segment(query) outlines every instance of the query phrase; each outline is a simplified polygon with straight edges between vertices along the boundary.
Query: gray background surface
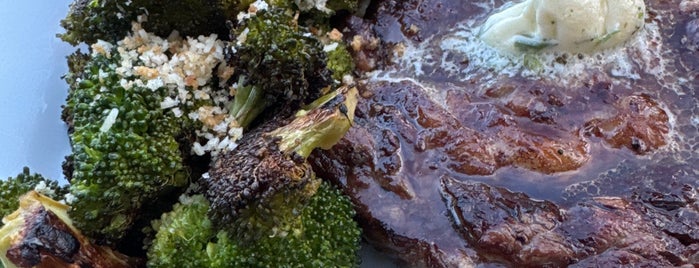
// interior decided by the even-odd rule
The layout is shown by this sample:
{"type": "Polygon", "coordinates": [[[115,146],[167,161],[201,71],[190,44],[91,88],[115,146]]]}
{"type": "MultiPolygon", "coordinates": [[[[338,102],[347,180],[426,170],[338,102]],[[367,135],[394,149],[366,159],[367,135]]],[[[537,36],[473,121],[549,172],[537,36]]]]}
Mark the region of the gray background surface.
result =
{"type": "Polygon", "coordinates": [[[58,22],[67,12],[70,0],[39,1],[35,0],[18,1],[0,0],[0,17],[2,21],[0,27],[0,177],[5,178],[19,174],[24,166],[29,166],[33,172],[38,172],[49,178],[62,180],[61,163],[70,150],[65,124],[60,120],[60,106],[64,102],[68,87],[60,77],[68,71],[64,57],[76,49],[55,37],[56,33],[63,31],[58,22]]]}

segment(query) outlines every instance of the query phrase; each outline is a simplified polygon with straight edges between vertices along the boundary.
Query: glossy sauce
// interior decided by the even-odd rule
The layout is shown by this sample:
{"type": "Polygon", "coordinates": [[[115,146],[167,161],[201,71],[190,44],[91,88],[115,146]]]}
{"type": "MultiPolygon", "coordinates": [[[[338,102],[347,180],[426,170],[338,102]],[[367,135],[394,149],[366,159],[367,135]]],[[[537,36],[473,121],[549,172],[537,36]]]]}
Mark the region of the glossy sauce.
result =
{"type": "Polygon", "coordinates": [[[699,137],[699,57],[697,53],[696,14],[681,10],[681,1],[648,2],[645,28],[624,47],[593,54],[563,54],[529,55],[518,58],[503,57],[476,38],[477,28],[502,1],[414,0],[381,2],[369,20],[350,19],[348,26],[354,34],[368,36],[372,30],[382,42],[381,47],[355,51],[355,56],[365,71],[372,70],[360,84],[363,98],[358,105],[355,125],[336,148],[311,159],[319,176],[337,180],[354,200],[367,238],[377,246],[407,261],[419,260],[413,266],[475,265],[484,257],[452,228],[454,223],[440,193],[440,182],[449,177],[465,183],[480,182],[525,194],[534,199],[548,200],[565,209],[590,198],[610,196],[642,200],[678,195],[687,187],[698,188],[699,137]]]}
{"type": "MultiPolygon", "coordinates": [[[[696,79],[699,62],[681,31],[692,26],[677,9],[678,3],[650,3],[645,28],[622,47],[591,54],[552,53],[517,57],[500,55],[477,38],[478,25],[503,3],[445,1],[410,1],[379,9],[390,14],[377,17],[377,31],[388,42],[400,43],[407,48],[391,60],[394,64],[374,73],[370,82],[409,82],[417,85],[426,93],[428,100],[414,102],[417,107],[404,106],[404,112],[410,115],[425,109],[429,101],[446,110],[449,116],[435,115],[440,118],[453,117],[456,122],[433,123],[423,114],[414,118],[423,129],[417,130],[416,147],[439,148],[458,136],[464,139],[445,151],[461,164],[446,164],[454,176],[473,179],[475,175],[484,175],[480,179],[537,197],[561,201],[560,191],[569,185],[589,180],[624,161],[636,165],[650,165],[666,157],[680,158],[677,161],[696,161],[695,145],[697,112],[696,79]],[[547,157],[539,163],[510,163],[518,160],[499,160],[485,152],[503,144],[507,145],[528,143],[542,150],[520,156],[533,158],[554,151],[560,155],[547,157]],[[469,156],[477,155],[480,163],[458,160],[459,151],[467,151],[469,156]],[[407,29],[415,24],[421,30],[415,35],[407,29]],[[402,40],[395,36],[397,32],[403,33],[402,40]],[[538,136],[538,140],[528,139],[532,135],[538,136]]],[[[399,100],[376,100],[391,103],[399,100]]]]}

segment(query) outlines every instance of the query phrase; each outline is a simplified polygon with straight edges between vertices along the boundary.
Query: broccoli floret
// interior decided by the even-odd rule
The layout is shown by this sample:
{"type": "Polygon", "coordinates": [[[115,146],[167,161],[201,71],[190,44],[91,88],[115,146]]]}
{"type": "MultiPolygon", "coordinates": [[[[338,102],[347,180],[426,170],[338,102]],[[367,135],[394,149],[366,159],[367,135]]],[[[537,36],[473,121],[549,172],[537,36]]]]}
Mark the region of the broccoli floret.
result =
{"type": "Polygon", "coordinates": [[[58,35],[61,39],[73,45],[83,42],[89,44],[102,40],[110,42],[115,42],[126,36],[131,27],[131,21],[137,21],[137,16],[147,14],[148,22],[144,24],[145,29],[160,36],[168,36],[174,29],[184,36],[194,36],[215,33],[222,36],[226,35],[225,19],[220,0],[177,0],[173,1],[157,0],[77,0],[71,4],[67,17],[61,21],[61,25],[67,32],[58,35]]]}
{"type": "Polygon", "coordinates": [[[188,184],[189,171],[184,163],[188,151],[194,141],[194,131],[203,125],[212,126],[218,124],[217,115],[210,112],[205,116],[193,117],[200,109],[213,111],[217,101],[225,102],[229,91],[218,88],[215,77],[217,66],[223,66],[223,44],[213,36],[183,39],[173,35],[166,40],[143,30],[140,24],[135,23],[131,34],[116,44],[100,41],[92,45],[90,57],[79,54],[69,57],[70,74],[66,75],[70,89],[63,116],[72,130],[70,135],[73,152],[71,158],[70,192],[76,197],[71,213],[76,221],[76,225],[88,235],[101,241],[118,242],[135,221],[148,216],[145,212],[152,212],[151,203],[161,203],[160,197],[180,191],[188,184]],[[149,205],[149,211],[142,210],[144,205],[149,205]]]}
{"type": "Polygon", "coordinates": [[[200,109],[213,111],[217,100],[226,102],[227,90],[221,90],[215,80],[216,66],[223,66],[223,45],[214,35],[183,39],[173,36],[166,40],[144,31],[137,22],[131,34],[116,44],[100,41],[91,46],[92,54],[88,57],[79,54],[69,57],[70,74],[66,75],[70,89],[63,116],[72,130],[70,134],[73,153],[69,160],[72,168],[70,191],[75,198],[71,212],[78,227],[91,237],[103,241],[117,243],[131,226],[154,209],[150,205],[172,192],[175,196],[188,184],[189,171],[183,161],[194,140],[194,131],[204,124],[217,125],[217,115],[210,113],[206,116],[193,117],[200,109]],[[143,210],[144,205],[149,205],[148,211],[143,210]]]}
{"type": "Polygon", "coordinates": [[[226,17],[229,18],[235,18],[235,16],[241,12],[245,11],[253,1],[251,0],[222,0],[221,2],[222,8],[226,17]]]}
{"type": "Polygon", "coordinates": [[[124,37],[130,28],[130,22],[136,20],[136,14],[131,12],[131,7],[126,5],[127,1],[105,0],[75,0],[70,6],[67,16],[61,21],[61,25],[67,32],[58,35],[61,39],[73,45],[76,45],[82,42],[89,43],[95,43],[98,39],[110,41],[115,41],[124,37]]]}
{"type": "Polygon", "coordinates": [[[153,221],[152,228],[157,232],[154,240],[148,249],[148,266],[153,267],[222,267],[218,265],[212,265],[216,262],[222,264],[234,263],[234,256],[238,254],[238,250],[233,242],[229,240],[225,232],[216,232],[206,215],[209,208],[209,202],[202,195],[186,196],[180,196],[180,202],[174,205],[172,211],[163,214],[160,220],[153,221]],[[225,252],[227,254],[219,254],[225,252]]]}
{"type": "Polygon", "coordinates": [[[334,14],[336,12],[341,10],[345,10],[354,13],[358,6],[358,0],[294,0],[297,7],[302,11],[310,11],[317,10],[328,15],[334,14]]]}
{"type": "Polygon", "coordinates": [[[12,201],[19,204],[14,212],[3,219],[4,226],[0,230],[0,267],[12,268],[17,267],[113,267],[117,268],[136,267],[140,264],[140,260],[129,257],[114,251],[109,248],[93,244],[74,227],[71,220],[67,214],[69,207],[35,191],[31,191],[12,201]]]}
{"type": "Polygon", "coordinates": [[[279,8],[286,9],[291,9],[295,8],[294,1],[292,0],[221,0],[222,6],[227,18],[232,19],[236,19],[238,14],[241,12],[245,12],[250,11],[250,6],[253,5],[252,10],[256,10],[258,5],[262,2],[267,5],[279,8]]]}
{"type": "Polygon", "coordinates": [[[11,177],[6,180],[0,180],[0,218],[4,217],[17,209],[19,197],[30,191],[35,189],[52,198],[61,199],[67,191],[67,186],[59,186],[56,181],[45,179],[41,174],[31,174],[29,167],[24,167],[23,172],[14,177],[11,177]]]}
{"type": "MultiPolygon", "coordinates": [[[[331,15],[340,10],[345,10],[354,13],[358,7],[359,1],[355,0],[256,0],[259,1],[263,1],[269,5],[278,8],[296,10],[304,12],[311,12],[320,11],[327,16],[331,15]]],[[[234,18],[239,12],[247,10],[249,6],[255,2],[255,0],[222,0],[224,8],[227,12],[229,18],[234,18]]]]}
{"type": "Polygon", "coordinates": [[[354,220],[355,211],[350,200],[339,191],[324,181],[301,214],[300,219],[302,228],[290,230],[289,235],[268,237],[255,243],[255,247],[249,251],[251,255],[261,252],[268,252],[251,261],[247,267],[275,267],[284,266],[288,263],[297,267],[355,267],[359,264],[358,252],[361,232],[357,224],[354,220]]]}
{"type": "Polygon", "coordinates": [[[350,12],[352,13],[356,12],[358,7],[359,7],[359,0],[328,0],[326,4],[326,7],[336,12],[341,10],[345,10],[350,12]]]}
{"type": "Polygon", "coordinates": [[[332,78],[338,81],[342,81],[343,76],[349,74],[353,71],[355,67],[353,59],[348,50],[346,45],[341,42],[336,43],[331,43],[330,46],[335,46],[335,48],[329,51],[328,54],[327,68],[332,71],[332,78]]]}
{"type": "Polygon", "coordinates": [[[185,196],[181,197],[181,202],[175,205],[172,212],[165,213],[159,221],[154,221],[153,227],[157,232],[156,237],[148,252],[148,267],[352,267],[357,265],[360,236],[360,230],[353,218],[355,212],[349,199],[341,194],[339,190],[324,182],[300,214],[300,224],[285,236],[267,236],[248,244],[242,244],[230,237],[226,231],[217,231],[207,217],[209,203],[203,195],[185,196]]]}
{"type": "MultiPolygon", "coordinates": [[[[87,64],[90,60],[90,56],[78,50],[72,54],[67,57],[68,69],[68,73],[62,77],[69,84],[69,88],[78,88],[80,82],[84,73],[85,68],[87,64]]],[[[73,113],[70,107],[64,106],[61,115],[61,119],[68,124],[68,133],[72,133],[74,130],[72,125],[73,119],[72,120],[73,113]]],[[[72,172],[67,172],[69,173],[65,174],[68,179],[72,176],[72,172]]],[[[73,168],[71,167],[64,168],[64,174],[66,168],[71,169],[73,168]]]]}
{"type": "Polygon", "coordinates": [[[73,163],[74,171],[71,178],[70,191],[76,198],[71,213],[78,227],[91,237],[113,240],[119,239],[139,215],[141,206],[145,203],[158,197],[162,192],[170,187],[184,186],[188,181],[176,137],[180,133],[181,125],[165,110],[160,108],[161,101],[168,93],[166,88],[151,89],[144,86],[133,86],[126,90],[120,83],[122,77],[115,71],[120,62],[120,55],[116,53],[109,58],[101,54],[97,54],[87,63],[81,80],[76,87],[70,89],[66,107],[70,112],[74,131],[70,135],[73,152],[73,163]]]}
{"type": "Polygon", "coordinates": [[[208,176],[201,181],[207,190],[206,195],[211,203],[210,216],[216,225],[226,230],[240,241],[253,241],[268,236],[285,236],[297,227],[298,212],[302,210],[311,196],[315,194],[320,182],[305,159],[317,147],[328,149],[343,137],[350,127],[356,102],[357,89],[344,87],[326,95],[299,112],[290,120],[279,118],[267,122],[246,135],[241,139],[239,147],[223,154],[213,163],[208,176]]]}
{"type": "Polygon", "coordinates": [[[240,126],[246,127],[265,109],[272,106],[277,107],[283,107],[290,103],[297,108],[302,104],[315,99],[321,95],[321,89],[330,84],[332,80],[330,72],[326,67],[326,55],[319,40],[304,28],[298,25],[295,17],[284,10],[279,8],[271,7],[257,11],[241,21],[231,34],[238,39],[230,43],[229,51],[236,51],[232,56],[229,64],[235,68],[240,79],[238,85],[236,99],[229,110],[240,126]]]}

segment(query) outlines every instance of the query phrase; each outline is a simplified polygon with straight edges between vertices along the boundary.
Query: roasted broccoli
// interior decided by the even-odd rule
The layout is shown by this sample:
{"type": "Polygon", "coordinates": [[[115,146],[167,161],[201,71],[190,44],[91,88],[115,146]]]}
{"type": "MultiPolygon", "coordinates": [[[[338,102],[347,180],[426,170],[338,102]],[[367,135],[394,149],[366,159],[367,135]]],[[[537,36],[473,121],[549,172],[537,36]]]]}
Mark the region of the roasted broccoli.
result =
{"type": "Polygon", "coordinates": [[[69,14],[61,21],[61,25],[67,32],[58,35],[62,40],[73,45],[77,45],[82,42],[91,44],[99,40],[106,40],[112,42],[120,39],[124,37],[130,28],[131,21],[135,21],[137,14],[131,12],[131,7],[125,5],[126,1],[107,0],[103,1],[97,0],[76,0],[70,4],[69,14]],[[121,12],[127,10],[128,7],[129,12],[121,12]]]}
{"type": "Polygon", "coordinates": [[[154,1],[148,0],[76,0],[71,5],[66,18],[61,21],[61,25],[67,32],[58,35],[63,40],[74,45],[81,43],[92,44],[100,40],[115,42],[125,37],[131,28],[131,24],[140,15],[148,15],[148,20],[144,26],[148,31],[153,32],[160,36],[169,36],[174,29],[184,36],[197,36],[201,34],[207,35],[214,33],[224,36],[226,31],[224,15],[220,0],[177,0],[173,1],[159,0],[154,1]]]}
{"type": "Polygon", "coordinates": [[[21,173],[14,177],[11,177],[6,180],[0,180],[0,218],[4,217],[17,209],[19,197],[32,190],[36,190],[52,198],[59,199],[63,198],[63,197],[67,191],[67,186],[59,186],[56,181],[46,179],[39,174],[31,174],[29,168],[25,167],[21,173]]]}
{"type": "MultiPolygon", "coordinates": [[[[336,12],[339,11],[344,10],[348,11],[352,13],[356,12],[358,7],[359,7],[359,2],[362,0],[327,0],[326,6],[327,8],[336,12]]],[[[318,2],[322,2],[320,1],[316,0],[318,2]]]]}
{"type": "Polygon", "coordinates": [[[356,11],[359,4],[359,0],[292,0],[295,4],[301,11],[308,12],[312,12],[319,11],[327,16],[334,14],[338,11],[343,10],[348,11],[352,13],[356,11]]]}
{"type": "Polygon", "coordinates": [[[144,86],[133,86],[128,89],[119,84],[122,78],[116,71],[121,57],[116,53],[109,58],[101,54],[95,55],[86,66],[81,80],[76,87],[70,89],[66,107],[70,112],[74,131],[70,135],[73,152],[73,172],[70,182],[70,192],[76,197],[71,214],[76,221],[76,225],[87,234],[96,238],[119,239],[131,225],[140,212],[140,207],[146,202],[155,198],[168,187],[184,186],[188,181],[176,137],[180,133],[181,127],[174,116],[168,116],[167,111],[160,108],[161,101],[167,94],[167,89],[163,88],[151,89],[144,86]]]}
{"type": "MultiPolygon", "coordinates": [[[[321,12],[327,16],[331,15],[338,11],[343,10],[351,12],[356,12],[359,2],[358,0],[266,0],[265,3],[273,7],[291,10],[298,10],[304,12],[321,12]]],[[[255,2],[255,0],[222,0],[222,5],[229,18],[235,18],[239,12],[248,10],[248,7],[255,2]]],[[[263,0],[257,0],[258,2],[263,0]]]]}
{"type": "Polygon", "coordinates": [[[225,232],[216,232],[206,215],[209,208],[209,202],[201,195],[186,196],[182,195],[179,203],[175,204],[171,212],[164,213],[160,219],[153,221],[152,228],[157,232],[154,240],[148,249],[148,267],[222,267],[224,263],[232,267],[236,256],[240,253],[234,242],[230,240],[225,232]]]}
{"type": "Polygon", "coordinates": [[[22,267],[133,267],[139,265],[139,260],[125,256],[106,247],[94,245],[74,227],[71,220],[67,214],[69,207],[35,191],[30,191],[14,201],[19,203],[15,212],[3,218],[4,225],[0,230],[0,265],[7,268],[22,267]]]}
{"type": "Polygon", "coordinates": [[[164,214],[160,220],[153,222],[153,229],[158,232],[148,251],[148,265],[152,267],[349,267],[357,265],[360,231],[354,219],[354,211],[350,201],[335,188],[315,177],[305,159],[314,148],[328,148],[335,144],[350,127],[357,100],[357,89],[344,87],[328,94],[309,104],[289,119],[277,119],[266,122],[243,137],[238,148],[220,156],[201,181],[206,191],[205,195],[183,195],[170,213],[164,214]]]}
{"type": "Polygon", "coordinates": [[[351,74],[355,67],[353,59],[351,55],[347,49],[347,47],[344,43],[340,41],[341,42],[332,42],[325,46],[327,51],[328,57],[327,64],[327,68],[332,71],[332,78],[338,81],[342,81],[344,75],[351,75],[351,74]]]}
{"type": "Polygon", "coordinates": [[[345,86],[333,91],[333,72],[337,81],[352,70],[345,48],[339,41],[325,46],[319,37],[298,23],[298,1],[202,0],[155,1],[77,0],[62,23],[67,32],[60,37],[71,44],[85,42],[92,46],[87,54],[77,52],[68,58],[69,72],[65,77],[70,89],[62,117],[68,125],[73,152],[65,166],[69,182],[71,230],[80,230],[95,242],[121,246],[123,242],[165,209],[191,184],[192,169],[211,168],[199,181],[203,188],[181,196],[180,202],[153,224],[155,236],[148,250],[149,267],[356,266],[359,232],[349,200],[316,176],[305,159],[316,148],[330,148],[350,129],[357,100],[357,89],[345,86]],[[181,38],[178,33],[188,36],[206,33],[223,33],[232,40],[223,42],[216,35],[181,38]],[[196,155],[203,156],[197,164],[187,161],[196,155]],[[235,22],[225,29],[224,15],[235,22]]]}
{"type": "Polygon", "coordinates": [[[229,64],[234,67],[239,78],[235,100],[230,108],[230,112],[240,126],[246,127],[265,109],[272,106],[279,107],[292,103],[298,106],[319,97],[323,88],[331,83],[331,73],[326,67],[326,55],[319,40],[304,28],[298,25],[295,17],[284,9],[272,7],[260,7],[260,9],[250,13],[231,31],[236,40],[230,43],[228,50],[233,52],[229,64]]]}
{"type": "Polygon", "coordinates": [[[342,138],[350,127],[356,103],[357,88],[343,87],[320,98],[298,113],[290,119],[279,118],[266,122],[243,137],[238,148],[222,155],[214,161],[207,176],[203,177],[202,184],[207,190],[205,195],[211,203],[210,217],[217,226],[226,230],[239,241],[253,241],[266,236],[286,236],[297,227],[299,213],[315,193],[321,183],[305,160],[314,148],[329,148],[342,138]]]}
{"type": "Polygon", "coordinates": [[[285,236],[266,236],[248,244],[242,244],[232,239],[226,231],[216,231],[212,223],[207,217],[209,202],[203,195],[182,196],[171,212],[163,214],[161,219],[153,222],[153,227],[157,232],[156,237],[148,251],[148,267],[352,267],[357,265],[358,261],[357,251],[359,247],[360,231],[354,219],[354,210],[349,200],[325,181],[320,186],[305,208],[300,213],[300,223],[285,236]]]}
{"type": "Polygon", "coordinates": [[[253,11],[260,7],[267,8],[263,6],[271,6],[290,10],[294,8],[294,0],[221,0],[223,8],[226,12],[228,18],[232,19],[237,17],[241,12],[253,11]]]}
{"type": "Polygon", "coordinates": [[[249,250],[247,256],[259,256],[258,258],[243,264],[248,267],[280,267],[284,266],[307,267],[357,267],[359,262],[358,254],[361,232],[354,218],[355,212],[350,200],[339,191],[324,181],[299,216],[302,227],[290,230],[286,236],[279,236],[267,237],[254,243],[254,247],[249,250]],[[265,255],[257,253],[267,252],[265,255]]]}
{"type": "Polygon", "coordinates": [[[75,198],[71,212],[78,227],[91,237],[108,241],[118,241],[142,213],[143,206],[163,195],[188,184],[188,171],[183,163],[183,154],[180,149],[191,145],[177,143],[179,138],[190,133],[202,123],[190,115],[209,105],[215,105],[212,78],[215,67],[223,60],[222,43],[213,36],[185,40],[172,37],[168,41],[141,30],[139,23],[134,25],[134,33],[115,45],[102,41],[92,45],[92,53],[89,58],[77,55],[69,58],[70,73],[67,77],[70,88],[63,115],[72,129],[70,135],[73,152],[71,159],[73,171],[70,177],[70,192],[75,198]]]}

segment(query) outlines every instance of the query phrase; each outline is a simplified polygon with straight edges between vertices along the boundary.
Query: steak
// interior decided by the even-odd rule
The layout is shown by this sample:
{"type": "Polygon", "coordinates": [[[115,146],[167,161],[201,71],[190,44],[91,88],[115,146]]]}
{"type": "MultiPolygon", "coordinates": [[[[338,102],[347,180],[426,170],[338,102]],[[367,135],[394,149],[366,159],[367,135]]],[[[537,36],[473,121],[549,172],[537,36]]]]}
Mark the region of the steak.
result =
{"type": "Polygon", "coordinates": [[[356,64],[364,73],[358,84],[361,93],[354,124],[343,140],[329,151],[316,151],[310,160],[318,176],[334,181],[354,201],[365,237],[373,246],[395,257],[402,266],[423,267],[485,266],[533,267],[596,266],[677,266],[699,263],[699,204],[697,198],[699,183],[699,50],[697,36],[699,6],[692,1],[649,1],[645,28],[623,48],[590,55],[557,53],[511,60],[498,55],[477,40],[478,27],[503,1],[410,0],[376,2],[364,18],[350,17],[345,20],[345,38],[352,42],[356,64]]]}

